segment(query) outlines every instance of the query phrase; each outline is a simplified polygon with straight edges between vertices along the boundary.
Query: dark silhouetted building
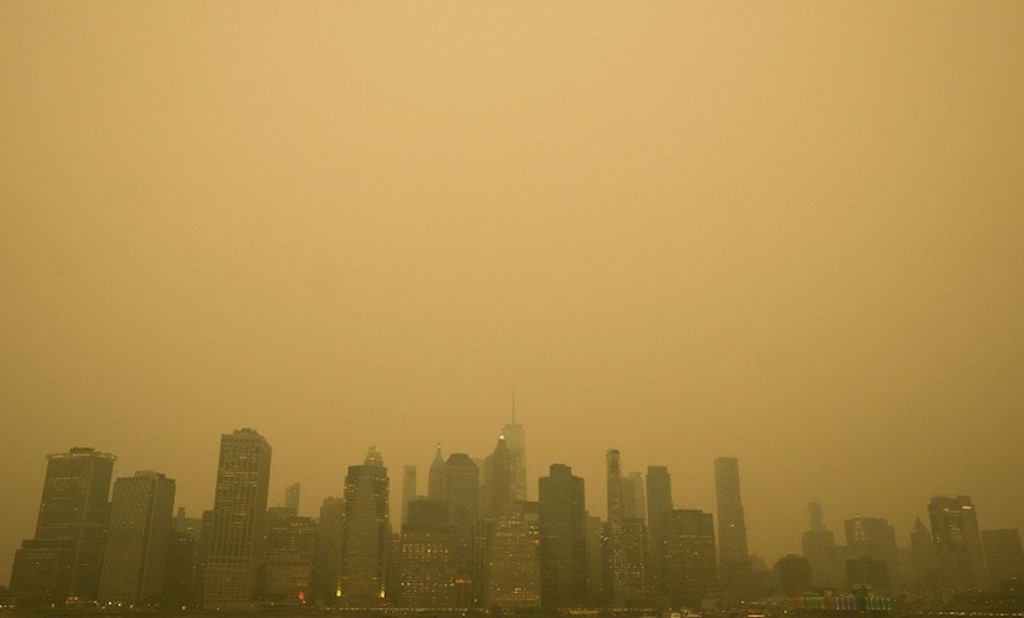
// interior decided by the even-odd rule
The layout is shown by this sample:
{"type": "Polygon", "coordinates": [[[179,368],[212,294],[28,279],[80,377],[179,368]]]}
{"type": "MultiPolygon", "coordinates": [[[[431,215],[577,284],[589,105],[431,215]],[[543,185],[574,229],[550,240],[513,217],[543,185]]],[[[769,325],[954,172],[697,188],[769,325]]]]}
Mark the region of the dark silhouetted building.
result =
{"type": "Polygon", "coordinates": [[[339,604],[342,591],[341,571],[345,522],[345,503],[343,498],[329,497],[323,501],[320,512],[314,561],[313,588],[313,602],[319,606],[333,606],[339,604]]]}
{"type": "Polygon", "coordinates": [[[929,502],[929,515],[936,556],[939,588],[944,591],[964,592],[971,590],[982,590],[985,582],[985,567],[981,537],[975,509],[969,497],[965,496],[950,497],[936,496],[929,502]]]}
{"type": "Polygon", "coordinates": [[[518,459],[509,447],[505,434],[500,434],[494,452],[485,459],[484,468],[484,481],[482,501],[484,518],[495,522],[501,515],[510,503],[523,500],[522,495],[516,485],[518,459]]]}
{"type": "Polygon", "coordinates": [[[479,594],[476,583],[480,576],[474,554],[475,538],[479,521],[480,491],[480,476],[478,467],[469,456],[463,453],[455,453],[450,456],[445,464],[442,475],[442,497],[450,506],[453,539],[452,552],[454,573],[455,602],[460,608],[478,604],[479,594]]]}
{"type": "Polygon", "coordinates": [[[25,541],[16,553],[12,571],[10,592],[20,606],[89,602],[97,599],[109,518],[109,496],[114,456],[87,448],[73,448],[67,453],[49,455],[34,539],[25,541]]]}
{"type": "Polygon", "coordinates": [[[295,516],[299,515],[300,500],[301,492],[301,483],[297,482],[289,485],[285,488],[285,496],[284,507],[288,510],[291,515],[295,516]]]}
{"type": "Polygon", "coordinates": [[[779,559],[774,566],[774,573],[779,586],[779,592],[785,596],[794,597],[804,594],[813,590],[813,578],[811,565],[807,559],[793,554],[790,554],[779,559]]]}
{"type": "Polygon", "coordinates": [[[261,593],[260,597],[264,603],[276,606],[292,606],[303,605],[313,600],[313,573],[318,531],[318,524],[313,518],[294,515],[291,507],[268,510],[266,539],[264,550],[261,593]]]}
{"type": "Polygon", "coordinates": [[[201,602],[201,592],[199,588],[199,544],[202,527],[202,518],[187,518],[185,508],[181,507],[172,521],[172,528],[168,541],[162,604],[170,608],[185,609],[198,607],[201,602]]]}
{"type": "Polygon", "coordinates": [[[891,586],[890,573],[888,562],[881,558],[875,558],[868,556],[863,556],[857,558],[847,559],[845,563],[848,583],[851,588],[867,588],[871,590],[884,592],[890,590],[891,586]]]}
{"type": "Polygon", "coordinates": [[[649,466],[647,469],[646,484],[647,514],[648,522],[648,576],[653,592],[659,596],[665,594],[665,588],[662,580],[663,562],[665,553],[664,542],[664,517],[673,510],[671,483],[671,478],[666,467],[662,466],[649,466]]]}
{"type": "Polygon", "coordinates": [[[838,553],[833,532],[825,527],[821,504],[812,502],[807,506],[810,520],[810,529],[802,534],[802,543],[803,555],[811,566],[814,582],[817,587],[829,589],[837,589],[845,587],[845,565],[838,553]]]}
{"type": "Polygon", "coordinates": [[[937,584],[937,565],[935,548],[931,533],[921,520],[917,518],[911,532],[910,539],[910,554],[912,577],[912,587],[921,590],[934,590],[937,584]]]}
{"type": "Polygon", "coordinates": [[[345,500],[346,508],[342,568],[342,598],[348,607],[369,607],[382,605],[386,597],[387,571],[391,533],[389,518],[389,480],[381,455],[371,446],[363,465],[350,466],[345,484],[345,500]]]}
{"type": "Polygon", "coordinates": [[[409,504],[417,498],[417,477],[415,465],[406,465],[403,469],[401,502],[402,510],[402,514],[400,523],[404,525],[407,521],[409,509],[409,504]]]}
{"type": "Polygon", "coordinates": [[[428,487],[427,498],[434,500],[441,500],[441,495],[442,479],[445,462],[441,449],[440,442],[436,447],[435,456],[431,464],[428,474],[428,487]]]}
{"type": "Polygon", "coordinates": [[[741,498],[738,459],[729,457],[720,457],[715,460],[715,473],[718,520],[719,561],[722,576],[726,589],[733,597],[744,598],[750,595],[751,580],[751,567],[748,551],[744,512],[741,498]]]}
{"type": "Polygon", "coordinates": [[[547,608],[582,607],[587,601],[587,576],[588,568],[587,555],[584,480],[571,474],[570,466],[555,464],[550,467],[550,476],[539,478],[541,593],[542,605],[547,608]]]}
{"type": "Polygon", "coordinates": [[[176,483],[162,474],[149,471],[138,471],[131,477],[119,478],[114,482],[110,521],[98,597],[101,602],[131,605],[157,605],[163,597],[169,543],[173,527],[172,518],[176,483]]]}
{"type": "Polygon", "coordinates": [[[697,510],[674,510],[664,516],[665,555],[664,560],[664,580],[670,603],[674,607],[699,607],[702,599],[712,587],[716,579],[716,551],[713,515],[697,510]]]}
{"type": "Polygon", "coordinates": [[[513,403],[513,416],[512,423],[505,425],[502,431],[506,441],[512,460],[511,469],[512,469],[511,486],[512,499],[518,501],[528,500],[526,445],[525,431],[522,425],[518,424],[515,419],[515,412],[513,403]]]}
{"type": "Polygon", "coordinates": [[[432,608],[451,608],[455,602],[455,585],[454,538],[449,501],[429,500],[416,500],[410,504],[408,522],[402,526],[400,545],[400,580],[399,603],[405,607],[432,608]]]}
{"type": "Polygon", "coordinates": [[[210,535],[210,544],[203,584],[203,607],[207,609],[249,608],[255,598],[259,563],[262,553],[270,474],[271,448],[268,442],[253,429],[240,429],[229,435],[222,435],[210,535]]]}
{"type": "Polygon", "coordinates": [[[994,590],[1006,588],[1011,579],[1024,580],[1024,554],[1019,533],[1017,529],[1002,529],[998,530],[982,530],[982,538],[989,581],[989,587],[994,590]]]}
{"type": "Polygon", "coordinates": [[[899,572],[899,559],[894,528],[884,518],[858,517],[845,521],[846,545],[846,552],[847,560],[853,560],[868,558],[885,561],[888,575],[887,590],[899,572]]]}

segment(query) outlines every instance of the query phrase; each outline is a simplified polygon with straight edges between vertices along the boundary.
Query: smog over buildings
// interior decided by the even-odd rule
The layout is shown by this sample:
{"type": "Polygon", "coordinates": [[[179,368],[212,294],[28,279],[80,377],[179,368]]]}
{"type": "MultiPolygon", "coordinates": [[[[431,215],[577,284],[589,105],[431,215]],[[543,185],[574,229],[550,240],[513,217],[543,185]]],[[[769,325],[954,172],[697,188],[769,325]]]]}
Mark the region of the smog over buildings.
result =
{"type": "Polygon", "coordinates": [[[4,459],[0,472],[0,605],[126,604],[224,608],[289,605],[557,610],[569,607],[728,608],[734,603],[815,593],[815,603],[977,603],[1022,599],[1024,493],[1024,5],[1018,2],[789,3],[105,3],[0,1],[0,414],[4,459]]]}

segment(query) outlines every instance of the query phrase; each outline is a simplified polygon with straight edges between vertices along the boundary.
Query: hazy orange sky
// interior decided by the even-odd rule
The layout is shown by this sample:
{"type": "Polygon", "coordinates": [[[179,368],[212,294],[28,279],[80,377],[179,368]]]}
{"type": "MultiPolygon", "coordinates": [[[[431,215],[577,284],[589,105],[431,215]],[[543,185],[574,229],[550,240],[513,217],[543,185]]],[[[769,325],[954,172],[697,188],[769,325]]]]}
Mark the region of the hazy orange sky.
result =
{"type": "Polygon", "coordinates": [[[117,454],[116,477],[151,468],[178,480],[177,502],[195,516],[212,505],[220,433],[253,426],[273,444],[271,503],[280,503],[286,483],[303,482],[302,513],[315,515],[324,496],[340,495],[345,472],[374,443],[386,459],[397,506],[402,464],[420,465],[422,492],[434,445],[482,457],[492,450],[517,383],[519,418],[527,432],[532,497],[549,463],[567,463],[586,478],[590,511],[604,516],[603,452],[619,447],[625,472],[668,465],[678,506],[714,510],[713,458],[738,456],[751,550],[770,562],[798,548],[808,500],[822,502],[830,528],[855,515],[889,517],[902,545],[933,494],[971,494],[983,529],[1024,525],[1024,2],[215,2],[2,2],[0,6],[0,394],[4,463],[0,468],[0,584],[8,580],[15,547],[33,533],[47,454],[85,445],[117,454]]]}

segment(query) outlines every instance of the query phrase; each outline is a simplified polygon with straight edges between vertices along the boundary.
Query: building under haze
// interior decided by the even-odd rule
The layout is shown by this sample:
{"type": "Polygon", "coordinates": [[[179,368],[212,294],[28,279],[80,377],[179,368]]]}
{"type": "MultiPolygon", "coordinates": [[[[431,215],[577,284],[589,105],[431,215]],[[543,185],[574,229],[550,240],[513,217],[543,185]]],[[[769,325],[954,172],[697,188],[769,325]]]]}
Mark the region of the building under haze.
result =
{"type": "Polygon", "coordinates": [[[199,605],[201,598],[198,587],[199,581],[199,544],[202,527],[202,519],[186,517],[185,509],[181,506],[172,522],[172,529],[168,540],[167,555],[162,603],[168,607],[188,609],[199,605]]]}
{"type": "Polygon", "coordinates": [[[417,499],[417,474],[415,465],[405,465],[403,469],[401,503],[402,511],[400,524],[404,525],[407,521],[408,517],[410,503],[417,499]]]}
{"type": "Polygon", "coordinates": [[[949,497],[945,496],[932,497],[928,507],[937,565],[938,585],[942,591],[963,592],[982,589],[986,578],[982,542],[976,512],[970,498],[966,496],[949,497]]]}
{"type": "Polygon", "coordinates": [[[370,447],[363,465],[350,466],[345,481],[345,524],[342,548],[341,597],[345,605],[351,607],[370,607],[382,605],[386,599],[391,530],[389,519],[389,480],[383,459],[374,447],[370,447]]]}
{"type": "Polygon", "coordinates": [[[490,527],[486,550],[484,602],[487,607],[508,609],[540,607],[541,602],[541,568],[539,546],[540,533],[538,504],[534,502],[515,501],[508,504],[490,527]]]}
{"type": "Polygon", "coordinates": [[[550,468],[549,476],[539,478],[539,491],[541,590],[542,606],[550,609],[583,606],[587,600],[587,575],[588,569],[587,554],[584,480],[572,474],[569,466],[554,463],[550,468]]]}
{"type": "Polygon", "coordinates": [[[665,590],[662,575],[664,567],[664,524],[665,516],[673,510],[671,478],[667,468],[663,466],[648,466],[646,480],[647,517],[648,521],[648,577],[652,590],[656,596],[665,595],[665,590]]]}
{"type": "Polygon", "coordinates": [[[284,507],[288,510],[290,514],[295,516],[299,515],[300,500],[301,492],[301,483],[297,482],[289,485],[285,488],[285,496],[284,507]]]}
{"type": "Polygon", "coordinates": [[[400,542],[398,603],[403,607],[436,608],[452,607],[456,603],[454,540],[450,503],[442,500],[425,499],[410,503],[408,521],[402,525],[400,542]]]}
{"type": "Polygon", "coordinates": [[[114,482],[109,529],[99,590],[100,602],[130,605],[156,605],[163,597],[169,542],[172,537],[172,518],[176,483],[162,474],[149,471],[138,471],[131,477],[119,478],[114,482]]]}
{"type": "Polygon", "coordinates": [[[993,590],[1008,588],[1012,579],[1024,580],[1024,553],[1019,533],[1017,529],[1002,529],[998,530],[982,530],[982,538],[989,581],[989,587],[993,590]]]}
{"type": "Polygon", "coordinates": [[[254,430],[246,428],[222,435],[211,524],[209,552],[207,556],[203,586],[203,608],[208,609],[248,608],[255,598],[259,563],[262,555],[271,461],[271,448],[267,440],[254,430]]]}
{"type": "Polygon", "coordinates": [[[11,594],[20,606],[85,602],[97,600],[109,518],[109,493],[115,456],[88,448],[75,447],[67,453],[49,455],[34,539],[24,541],[15,555],[11,579],[11,594]]]}
{"type": "Polygon", "coordinates": [[[477,465],[466,453],[453,453],[445,463],[442,473],[441,498],[449,504],[452,528],[452,553],[454,573],[454,602],[459,606],[464,607],[476,604],[479,600],[477,585],[480,576],[475,555],[475,538],[477,534],[480,517],[480,474],[477,465]]]}
{"type": "Polygon", "coordinates": [[[714,461],[718,524],[719,562],[723,579],[728,589],[733,595],[746,596],[746,590],[749,586],[751,568],[749,559],[744,511],[741,498],[738,459],[730,457],[719,457],[714,461]]]}
{"type": "Polygon", "coordinates": [[[803,555],[810,564],[815,585],[822,588],[836,589],[844,586],[846,581],[845,568],[836,546],[833,532],[825,526],[822,508],[819,503],[813,502],[808,505],[808,512],[810,520],[810,529],[804,532],[802,536],[802,545],[803,555]]]}
{"type": "Polygon", "coordinates": [[[674,510],[664,516],[664,568],[663,577],[670,604],[677,608],[684,607],[697,608],[706,594],[710,591],[716,580],[716,550],[713,515],[697,510],[674,510]]]}
{"type": "Polygon", "coordinates": [[[321,505],[314,559],[313,580],[313,602],[319,606],[333,606],[339,603],[342,589],[341,570],[345,520],[345,499],[334,497],[327,497],[321,505]]]}

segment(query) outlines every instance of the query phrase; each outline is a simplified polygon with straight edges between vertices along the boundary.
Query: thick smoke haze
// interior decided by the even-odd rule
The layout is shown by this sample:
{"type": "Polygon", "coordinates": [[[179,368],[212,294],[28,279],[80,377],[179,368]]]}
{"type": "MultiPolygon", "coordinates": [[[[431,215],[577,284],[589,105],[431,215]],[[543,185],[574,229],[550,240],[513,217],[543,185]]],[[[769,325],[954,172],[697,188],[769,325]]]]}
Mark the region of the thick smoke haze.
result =
{"type": "Polygon", "coordinates": [[[517,418],[526,429],[531,497],[550,463],[566,463],[585,479],[590,512],[604,516],[604,452],[618,447],[625,472],[667,465],[677,506],[715,511],[713,459],[738,457],[751,551],[769,561],[799,548],[809,500],[821,502],[832,530],[856,514],[889,518],[902,545],[934,494],[969,494],[983,528],[1024,528],[1024,17],[1021,2],[493,3],[104,3],[0,2],[0,393],[4,462],[0,470],[0,583],[7,584],[15,548],[34,531],[47,455],[84,445],[116,454],[115,477],[150,468],[177,480],[177,503],[195,516],[212,506],[220,434],[252,426],[272,444],[271,504],[280,504],[286,484],[302,481],[302,514],[316,514],[324,497],[341,495],[346,470],[376,444],[390,472],[392,512],[397,513],[402,465],[417,464],[422,494],[434,448],[482,457],[492,451],[517,389],[517,418]]]}

